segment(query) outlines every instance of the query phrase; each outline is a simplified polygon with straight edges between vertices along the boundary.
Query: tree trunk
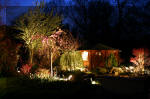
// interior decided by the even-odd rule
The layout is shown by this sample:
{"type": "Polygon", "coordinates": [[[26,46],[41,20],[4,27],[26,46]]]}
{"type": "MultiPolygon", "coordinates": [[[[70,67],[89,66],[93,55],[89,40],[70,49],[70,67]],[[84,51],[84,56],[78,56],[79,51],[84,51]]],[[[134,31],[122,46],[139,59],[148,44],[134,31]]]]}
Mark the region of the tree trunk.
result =
{"type": "Polygon", "coordinates": [[[33,63],[33,50],[32,48],[29,52],[30,57],[29,64],[32,65],[33,63]]]}
{"type": "Polygon", "coordinates": [[[53,55],[51,51],[51,57],[50,55],[51,59],[51,78],[53,75],[53,65],[52,67],[53,59],[53,55]]]}

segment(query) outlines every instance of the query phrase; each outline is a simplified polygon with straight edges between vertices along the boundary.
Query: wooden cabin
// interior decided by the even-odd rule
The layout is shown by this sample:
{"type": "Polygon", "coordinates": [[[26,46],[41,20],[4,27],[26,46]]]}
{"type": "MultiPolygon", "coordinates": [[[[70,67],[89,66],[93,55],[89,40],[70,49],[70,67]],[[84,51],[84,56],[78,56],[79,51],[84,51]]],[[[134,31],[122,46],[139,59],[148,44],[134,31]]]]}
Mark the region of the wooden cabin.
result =
{"type": "Polygon", "coordinates": [[[114,54],[114,55],[116,58],[119,65],[119,54],[120,50],[116,49],[112,49],[108,48],[110,49],[103,49],[105,48],[98,50],[80,50],[84,64],[84,66],[88,68],[90,70],[91,70],[98,67],[104,67],[105,66],[105,62],[107,58],[111,53],[114,54]]]}

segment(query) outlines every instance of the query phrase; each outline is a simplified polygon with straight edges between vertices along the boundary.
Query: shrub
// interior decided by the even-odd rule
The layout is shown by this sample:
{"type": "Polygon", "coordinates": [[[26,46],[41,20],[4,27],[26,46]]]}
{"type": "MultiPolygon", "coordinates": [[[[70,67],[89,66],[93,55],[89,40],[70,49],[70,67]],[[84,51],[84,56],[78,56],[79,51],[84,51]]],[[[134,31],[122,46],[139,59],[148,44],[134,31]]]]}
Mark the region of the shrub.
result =
{"type": "Polygon", "coordinates": [[[39,66],[38,65],[34,65],[34,67],[33,65],[30,71],[31,73],[35,73],[35,72],[38,68],[39,66]]]}
{"type": "Polygon", "coordinates": [[[49,69],[39,68],[36,70],[35,76],[38,78],[43,79],[49,79],[50,77],[50,73],[49,69]]]}
{"type": "Polygon", "coordinates": [[[117,59],[113,53],[111,53],[107,58],[105,63],[106,67],[110,68],[110,67],[114,66],[118,66],[118,62],[117,59]]]}
{"type": "Polygon", "coordinates": [[[32,66],[27,64],[26,64],[22,66],[21,69],[21,71],[24,72],[22,73],[26,75],[29,74],[32,66]]]}
{"type": "Polygon", "coordinates": [[[68,51],[70,52],[66,52],[63,54],[62,55],[60,58],[60,65],[62,70],[70,70],[70,71],[79,69],[84,67],[83,64],[83,62],[81,54],[79,51],[68,51]]]}

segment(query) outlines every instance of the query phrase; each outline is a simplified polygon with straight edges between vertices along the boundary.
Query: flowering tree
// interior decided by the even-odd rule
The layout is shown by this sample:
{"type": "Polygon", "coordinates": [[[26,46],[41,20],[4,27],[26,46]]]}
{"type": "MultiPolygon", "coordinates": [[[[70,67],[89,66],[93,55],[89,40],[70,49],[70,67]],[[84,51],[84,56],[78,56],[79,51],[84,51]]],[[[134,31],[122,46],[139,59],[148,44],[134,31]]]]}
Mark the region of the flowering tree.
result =
{"type": "Polygon", "coordinates": [[[148,49],[140,48],[138,49],[133,49],[133,51],[132,52],[135,57],[131,57],[130,59],[130,63],[131,62],[136,65],[135,72],[139,72],[144,71],[144,66],[149,66],[150,64],[149,59],[150,61],[149,53],[148,49]]]}
{"type": "MultiPolygon", "coordinates": [[[[37,47],[40,49],[37,49],[37,51],[40,57],[41,56],[44,60],[47,59],[49,63],[49,59],[50,60],[51,74],[52,76],[53,74],[53,65],[52,67],[53,60],[55,60],[59,54],[63,53],[67,51],[77,50],[75,49],[77,49],[79,45],[77,40],[74,38],[73,38],[72,34],[64,31],[60,29],[59,30],[52,34],[53,35],[48,36],[40,35],[41,36],[37,35],[34,38],[36,41],[38,38],[41,44],[38,44],[42,47],[37,47]]],[[[45,61],[44,62],[45,64],[45,61]]]]}
{"type": "Polygon", "coordinates": [[[46,13],[44,8],[44,4],[43,2],[39,4],[33,9],[31,9],[28,13],[21,17],[20,18],[16,24],[16,26],[15,27],[22,32],[19,36],[19,38],[23,39],[25,41],[25,45],[29,48],[29,56],[30,56],[29,60],[29,64],[32,65],[34,56],[36,54],[40,57],[40,61],[43,60],[42,64],[41,65],[45,64],[49,66],[50,63],[51,71],[51,76],[53,76],[53,68],[52,66],[53,60],[59,53],[63,53],[65,51],[71,50],[75,50],[78,46],[77,40],[75,40],[71,34],[71,33],[63,31],[64,30],[59,29],[61,21],[61,16],[57,16],[59,15],[53,13],[53,11],[49,12],[51,13],[46,13]]]}

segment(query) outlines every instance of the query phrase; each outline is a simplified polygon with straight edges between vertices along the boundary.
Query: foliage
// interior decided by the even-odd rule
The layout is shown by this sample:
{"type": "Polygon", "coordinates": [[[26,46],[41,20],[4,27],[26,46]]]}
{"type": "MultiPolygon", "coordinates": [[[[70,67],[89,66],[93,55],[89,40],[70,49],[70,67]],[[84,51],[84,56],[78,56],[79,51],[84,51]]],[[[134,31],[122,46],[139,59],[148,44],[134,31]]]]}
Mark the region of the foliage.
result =
{"type": "Polygon", "coordinates": [[[36,64],[32,66],[30,71],[32,74],[36,72],[36,71],[39,67],[39,65],[36,65],[36,64]]]}
{"type": "Polygon", "coordinates": [[[48,67],[50,63],[52,68],[53,61],[58,58],[60,54],[66,51],[75,50],[78,48],[78,44],[77,40],[73,38],[72,34],[64,31],[60,29],[54,33],[50,36],[37,35],[33,38],[35,39],[40,38],[39,42],[41,43],[41,48],[36,50],[36,52],[40,61],[40,63],[39,64],[43,66],[45,65],[45,66],[47,65],[48,67]]]}
{"type": "Polygon", "coordinates": [[[50,73],[49,69],[40,68],[36,70],[35,76],[38,78],[42,79],[46,79],[50,78],[50,73]]]}
{"type": "Polygon", "coordinates": [[[16,74],[16,72],[15,68],[16,68],[19,56],[18,53],[19,49],[21,46],[21,44],[18,44],[13,40],[14,39],[9,36],[11,35],[6,35],[10,33],[10,31],[7,31],[8,29],[12,31],[14,31],[9,28],[10,27],[5,26],[1,26],[0,29],[0,71],[3,76],[11,76],[16,74]]]}
{"type": "Polygon", "coordinates": [[[135,72],[139,72],[144,71],[144,66],[149,66],[150,64],[149,59],[150,61],[149,53],[148,49],[140,48],[138,49],[133,49],[132,54],[133,52],[134,57],[132,57],[130,58],[130,62],[132,62],[136,67],[135,72]]]}
{"type": "Polygon", "coordinates": [[[24,72],[22,73],[26,75],[29,74],[32,67],[31,65],[26,64],[22,66],[21,69],[21,71],[24,72]]]}
{"type": "MultiPolygon", "coordinates": [[[[70,17],[68,18],[72,21],[73,25],[74,23],[72,31],[79,34],[74,34],[78,36],[81,35],[83,36],[85,42],[87,39],[88,46],[93,46],[93,44],[98,44],[96,43],[100,41],[99,40],[104,38],[104,37],[107,32],[111,33],[108,31],[110,30],[110,26],[109,22],[111,17],[112,11],[113,10],[110,4],[106,2],[102,2],[101,0],[72,0],[73,4],[74,2],[74,6],[69,7],[69,8],[65,14],[68,14],[65,16],[70,17]],[[103,34],[100,36],[98,35],[103,34]],[[94,41],[93,39],[94,37],[94,41]]],[[[108,39],[108,34],[107,36],[108,39]]],[[[68,24],[70,24],[69,22],[68,24]]]]}
{"type": "Polygon", "coordinates": [[[81,54],[79,51],[69,51],[67,52],[66,52],[63,54],[62,55],[60,58],[60,65],[63,71],[64,70],[70,70],[70,71],[78,69],[83,68],[83,62],[81,54]]]}
{"type": "Polygon", "coordinates": [[[25,16],[21,16],[17,23],[15,27],[22,32],[18,37],[24,40],[25,41],[25,45],[29,48],[29,54],[30,58],[29,63],[33,65],[33,61],[35,61],[41,66],[50,66],[51,70],[51,76],[53,73],[53,65],[52,67],[53,62],[59,55],[65,51],[70,50],[74,50],[77,48],[75,39],[72,37],[71,33],[68,32],[68,33],[61,30],[60,27],[62,19],[63,18],[56,13],[52,11],[54,9],[46,8],[44,2],[39,2],[41,3],[37,3],[35,8],[32,9],[27,13],[23,15],[25,16]]]}
{"type": "Polygon", "coordinates": [[[61,21],[61,17],[58,15],[53,13],[53,11],[48,12],[44,12],[44,2],[39,2],[41,3],[37,3],[35,8],[29,10],[28,13],[25,14],[18,19],[16,23],[15,28],[21,31],[22,33],[17,37],[23,39],[25,41],[25,45],[29,48],[30,58],[30,64],[34,63],[33,62],[33,60],[34,50],[38,48],[41,48],[41,42],[39,42],[41,38],[38,36],[42,36],[41,35],[45,37],[50,36],[57,28],[58,27],[60,26],[61,21]],[[35,38],[36,36],[36,40],[35,38]]]}
{"type": "Polygon", "coordinates": [[[107,58],[105,62],[106,67],[111,68],[109,67],[118,66],[118,62],[117,59],[113,53],[111,53],[107,58]]]}

